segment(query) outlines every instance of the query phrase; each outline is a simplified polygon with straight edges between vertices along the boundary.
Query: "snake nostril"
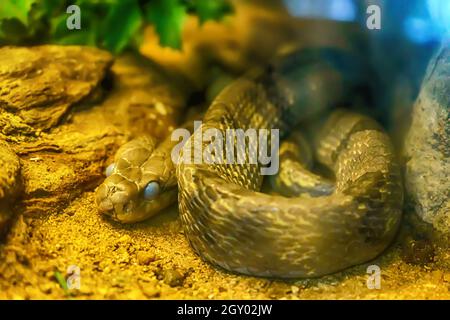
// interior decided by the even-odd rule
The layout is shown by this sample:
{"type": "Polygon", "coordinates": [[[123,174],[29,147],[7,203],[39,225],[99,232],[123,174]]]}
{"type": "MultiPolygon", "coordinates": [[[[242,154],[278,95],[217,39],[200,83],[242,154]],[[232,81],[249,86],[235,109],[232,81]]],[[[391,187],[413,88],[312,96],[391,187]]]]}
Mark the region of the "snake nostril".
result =
{"type": "Polygon", "coordinates": [[[113,204],[111,200],[107,197],[106,196],[107,189],[105,186],[101,186],[97,191],[96,200],[97,206],[100,212],[104,213],[113,210],[113,204]]]}
{"type": "Polygon", "coordinates": [[[103,204],[104,208],[108,210],[118,211],[118,208],[125,205],[134,199],[138,193],[137,187],[135,184],[124,179],[120,175],[113,174],[105,180],[102,186],[99,187],[97,194],[98,202],[103,204]]]}

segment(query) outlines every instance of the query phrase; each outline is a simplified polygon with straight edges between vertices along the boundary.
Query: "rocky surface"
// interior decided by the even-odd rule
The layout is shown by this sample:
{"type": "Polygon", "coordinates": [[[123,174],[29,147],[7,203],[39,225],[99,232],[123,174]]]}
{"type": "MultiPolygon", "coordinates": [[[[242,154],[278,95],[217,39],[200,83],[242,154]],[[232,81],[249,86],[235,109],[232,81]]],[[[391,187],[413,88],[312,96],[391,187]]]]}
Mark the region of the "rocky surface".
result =
{"type": "Polygon", "coordinates": [[[446,42],[430,62],[419,96],[414,106],[413,110],[411,127],[405,143],[406,159],[406,168],[405,179],[409,200],[413,206],[415,211],[424,221],[432,224],[437,229],[446,233],[450,233],[450,43],[446,42]]]}
{"type": "Polygon", "coordinates": [[[106,72],[112,63],[112,56],[106,52],[91,48],[46,46],[32,48],[24,48],[4,47],[0,49],[0,105],[2,113],[9,113],[9,116],[2,115],[3,120],[0,126],[2,133],[6,135],[17,133],[23,133],[24,128],[28,128],[26,133],[31,134],[54,127],[75,103],[82,101],[91,95],[104,77],[106,72]]]}
{"type": "Polygon", "coordinates": [[[174,120],[185,104],[185,95],[159,67],[144,58],[132,55],[124,55],[114,62],[111,55],[101,50],[84,47],[41,46],[28,48],[5,47],[0,50],[0,159],[0,169],[0,202],[5,204],[0,205],[0,228],[6,226],[12,215],[9,205],[13,199],[20,197],[22,201],[17,203],[15,210],[27,214],[55,212],[63,208],[83,192],[95,188],[103,177],[104,168],[119,146],[134,136],[146,133],[163,138],[175,124],[174,120]],[[18,183],[23,180],[23,193],[18,183]]]}
{"type": "Polygon", "coordinates": [[[6,143],[0,140],[0,236],[5,232],[13,214],[11,206],[14,202],[22,190],[22,182],[20,172],[20,162],[17,156],[6,143]]]}

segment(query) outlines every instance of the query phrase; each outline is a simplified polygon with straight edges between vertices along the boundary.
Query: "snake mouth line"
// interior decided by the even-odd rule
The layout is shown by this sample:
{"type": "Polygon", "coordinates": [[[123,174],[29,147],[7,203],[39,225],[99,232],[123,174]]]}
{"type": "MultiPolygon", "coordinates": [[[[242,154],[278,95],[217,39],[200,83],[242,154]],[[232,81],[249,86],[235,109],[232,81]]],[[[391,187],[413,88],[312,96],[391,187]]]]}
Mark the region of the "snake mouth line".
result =
{"type": "Polygon", "coordinates": [[[130,200],[124,203],[119,203],[113,204],[109,198],[106,198],[104,202],[100,205],[98,205],[100,214],[105,216],[115,221],[123,223],[133,223],[145,220],[155,215],[175,202],[178,194],[177,186],[171,186],[163,189],[159,195],[155,198],[150,200],[145,200],[144,195],[140,194],[138,198],[130,200]]]}

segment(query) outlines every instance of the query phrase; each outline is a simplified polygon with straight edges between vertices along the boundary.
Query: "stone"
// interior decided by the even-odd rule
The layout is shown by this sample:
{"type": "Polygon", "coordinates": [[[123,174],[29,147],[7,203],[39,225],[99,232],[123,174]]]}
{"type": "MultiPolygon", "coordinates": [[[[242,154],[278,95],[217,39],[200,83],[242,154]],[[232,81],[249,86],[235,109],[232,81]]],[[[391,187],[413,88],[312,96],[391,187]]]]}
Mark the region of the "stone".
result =
{"type": "Polygon", "coordinates": [[[150,298],[158,298],[161,294],[161,290],[158,288],[153,287],[149,286],[141,286],[141,290],[145,297],[150,298]]]}
{"type": "Polygon", "coordinates": [[[450,233],[450,93],[450,41],[443,43],[440,49],[430,62],[420,92],[413,109],[411,126],[405,142],[406,169],[405,176],[405,182],[408,199],[414,210],[422,220],[431,224],[438,230],[445,233],[450,233]]]}
{"type": "Polygon", "coordinates": [[[8,144],[0,140],[0,236],[5,232],[13,215],[11,208],[13,201],[17,198],[23,187],[20,174],[21,171],[19,158],[17,156],[8,145],[8,144]]]}
{"type": "Polygon", "coordinates": [[[75,46],[62,46],[45,45],[31,48],[19,47],[0,47],[0,110],[11,114],[17,123],[13,125],[9,125],[0,121],[0,129],[5,134],[11,133],[15,125],[25,127],[30,126],[32,131],[48,129],[56,125],[74,104],[81,101],[91,95],[105,75],[113,61],[112,57],[109,53],[95,48],[75,46]]]}
{"type": "Polygon", "coordinates": [[[16,212],[31,215],[63,212],[71,201],[87,190],[93,190],[104,178],[104,169],[111,161],[116,150],[131,138],[145,134],[160,138],[165,137],[173,128],[186,103],[187,91],[174,85],[172,79],[165,71],[149,60],[137,54],[127,54],[114,58],[107,52],[89,47],[45,45],[32,47],[16,47],[8,46],[0,48],[0,236],[5,233],[16,212]]]}
{"type": "Polygon", "coordinates": [[[148,265],[152,262],[156,260],[156,258],[154,254],[146,251],[139,251],[136,256],[139,264],[142,265],[148,265]]]}
{"type": "Polygon", "coordinates": [[[184,276],[182,273],[175,269],[167,269],[169,270],[165,270],[164,275],[164,279],[163,277],[164,283],[165,283],[169,285],[171,287],[181,286],[184,280],[184,276]]]}

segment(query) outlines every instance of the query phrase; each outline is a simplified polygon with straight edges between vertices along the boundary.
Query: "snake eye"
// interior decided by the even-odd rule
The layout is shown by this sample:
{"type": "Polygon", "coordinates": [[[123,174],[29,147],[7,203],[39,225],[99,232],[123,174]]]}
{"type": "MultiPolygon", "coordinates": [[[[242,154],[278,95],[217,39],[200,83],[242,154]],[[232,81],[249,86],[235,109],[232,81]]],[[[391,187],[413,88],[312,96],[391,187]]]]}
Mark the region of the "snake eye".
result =
{"type": "Polygon", "coordinates": [[[159,193],[160,191],[160,187],[158,182],[153,181],[149,183],[148,183],[144,190],[144,198],[147,200],[151,200],[155,198],[159,193]]]}
{"type": "Polygon", "coordinates": [[[105,173],[106,177],[108,177],[114,172],[115,168],[115,164],[113,163],[111,164],[106,168],[105,173]]]}

